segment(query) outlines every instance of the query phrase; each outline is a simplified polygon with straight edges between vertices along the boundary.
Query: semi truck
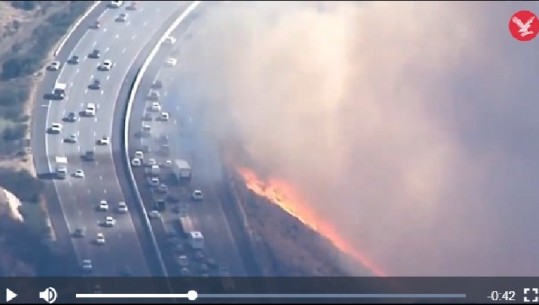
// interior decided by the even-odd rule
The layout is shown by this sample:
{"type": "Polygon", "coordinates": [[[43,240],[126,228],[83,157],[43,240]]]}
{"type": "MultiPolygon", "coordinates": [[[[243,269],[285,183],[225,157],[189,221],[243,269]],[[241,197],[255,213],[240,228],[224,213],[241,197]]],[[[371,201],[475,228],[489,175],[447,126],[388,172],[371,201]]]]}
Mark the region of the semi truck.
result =
{"type": "Polygon", "coordinates": [[[55,174],[58,179],[65,179],[67,175],[67,163],[68,165],[67,157],[63,156],[56,156],[55,159],[55,174]]]}
{"type": "Polygon", "coordinates": [[[65,93],[67,88],[67,84],[65,83],[60,83],[56,82],[52,93],[57,99],[61,99],[65,98],[65,93]]]}
{"type": "Polygon", "coordinates": [[[192,172],[190,164],[186,161],[185,160],[175,159],[172,165],[172,171],[174,175],[177,180],[183,180],[190,179],[191,177],[192,172]]]}

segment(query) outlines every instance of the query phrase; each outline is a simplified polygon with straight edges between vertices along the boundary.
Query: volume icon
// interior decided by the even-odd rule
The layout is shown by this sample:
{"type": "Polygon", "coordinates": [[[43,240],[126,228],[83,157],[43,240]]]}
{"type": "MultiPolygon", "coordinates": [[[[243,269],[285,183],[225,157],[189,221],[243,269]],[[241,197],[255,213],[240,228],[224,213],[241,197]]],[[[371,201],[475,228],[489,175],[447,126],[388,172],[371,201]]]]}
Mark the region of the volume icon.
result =
{"type": "Polygon", "coordinates": [[[49,304],[51,304],[55,302],[58,296],[56,290],[52,287],[48,287],[43,291],[39,292],[39,297],[49,304]]]}
{"type": "Polygon", "coordinates": [[[6,302],[10,302],[12,300],[17,297],[17,294],[8,288],[6,288],[6,302]]]}

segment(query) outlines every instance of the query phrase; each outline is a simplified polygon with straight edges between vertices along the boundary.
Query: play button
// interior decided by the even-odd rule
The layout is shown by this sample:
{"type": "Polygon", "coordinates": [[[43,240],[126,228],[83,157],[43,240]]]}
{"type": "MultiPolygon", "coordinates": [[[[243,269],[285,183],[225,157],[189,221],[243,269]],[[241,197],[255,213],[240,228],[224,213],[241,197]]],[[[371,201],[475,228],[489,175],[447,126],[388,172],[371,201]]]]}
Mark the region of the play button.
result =
{"type": "Polygon", "coordinates": [[[12,300],[17,297],[17,294],[9,289],[10,288],[6,288],[6,302],[10,302],[12,300]]]}

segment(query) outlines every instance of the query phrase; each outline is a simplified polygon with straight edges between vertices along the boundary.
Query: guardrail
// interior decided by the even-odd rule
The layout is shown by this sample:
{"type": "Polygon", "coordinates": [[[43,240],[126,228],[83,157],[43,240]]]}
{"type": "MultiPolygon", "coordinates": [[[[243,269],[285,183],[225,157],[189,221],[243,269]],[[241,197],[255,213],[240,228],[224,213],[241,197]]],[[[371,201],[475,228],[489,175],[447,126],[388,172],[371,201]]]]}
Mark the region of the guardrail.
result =
{"type": "Polygon", "coordinates": [[[123,147],[127,169],[129,174],[132,186],[135,191],[135,195],[144,215],[144,222],[151,233],[150,235],[152,244],[156,251],[160,265],[163,271],[163,276],[168,277],[168,273],[165,266],[164,262],[148,218],[148,214],[144,205],[137,186],[130,162],[128,140],[129,142],[129,125],[132,105],[138,92],[138,89],[145,72],[157,53],[162,43],[182,22],[192,11],[194,11],[201,1],[194,1],[174,22],[165,32],[161,37],[158,42],[142,65],[136,75],[128,98],[124,124],[124,135],[123,147]]]}
{"type": "Polygon", "coordinates": [[[103,1],[95,1],[93,5],[81,16],[79,17],[75,23],[71,26],[69,30],[55,50],[54,54],[55,58],[60,52],[63,47],[69,38],[87,16],[103,1]]]}

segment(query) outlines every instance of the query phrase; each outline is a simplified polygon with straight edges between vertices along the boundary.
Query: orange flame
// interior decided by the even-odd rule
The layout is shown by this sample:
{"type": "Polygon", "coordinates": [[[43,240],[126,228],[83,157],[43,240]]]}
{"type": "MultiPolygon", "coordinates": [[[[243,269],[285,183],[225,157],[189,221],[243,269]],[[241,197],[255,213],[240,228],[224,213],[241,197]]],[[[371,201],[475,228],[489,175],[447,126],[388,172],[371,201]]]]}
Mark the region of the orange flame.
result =
{"type": "Polygon", "coordinates": [[[338,249],[354,258],[371,271],[375,276],[386,276],[385,272],[380,268],[360,251],[356,249],[339,235],[337,231],[332,225],[325,221],[311,209],[294,188],[286,182],[279,179],[271,178],[266,181],[262,181],[252,170],[242,167],[237,170],[245,182],[247,188],[256,194],[267,199],[271,202],[277,205],[307,226],[326,238],[338,249]]]}

